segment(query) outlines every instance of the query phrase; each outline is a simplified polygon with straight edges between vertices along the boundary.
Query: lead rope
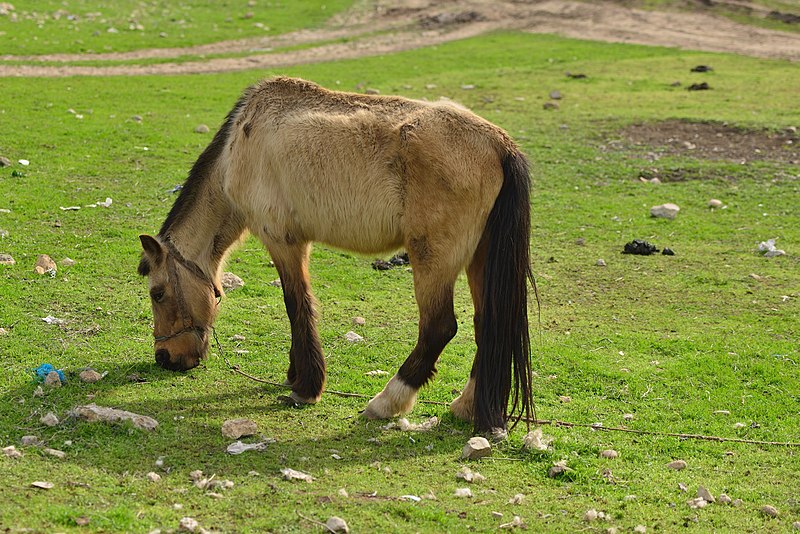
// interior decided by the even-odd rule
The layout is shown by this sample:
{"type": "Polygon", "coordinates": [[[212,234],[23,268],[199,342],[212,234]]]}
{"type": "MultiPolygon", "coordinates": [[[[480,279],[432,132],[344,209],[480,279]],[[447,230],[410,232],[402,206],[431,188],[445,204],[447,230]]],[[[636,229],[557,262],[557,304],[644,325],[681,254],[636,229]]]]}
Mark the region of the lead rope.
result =
{"type": "MultiPolygon", "coordinates": [[[[523,418],[526,423],[543,426],[553,426],[565,428],[589,428],[596,431],[630,433],[640,435],[646,435],[718,442],[727,442],[786,447],[800,447],[800,442],[784,442],[753,440],[746,439],[683,433],[673,433],[632,429],[621,427],[607,427],[596,424],[576,423],[557,420],[543,420],[534,418],[523,418]]],[[[238,364],[232,364],[224,353],[217,336],[215,328],[211,327],[213,338],[220,355],[226,364],[232,371],[253,381],[287,389],[292,389],[289,385],[256,377],[243,371],[238,364]]],[[[342,397],[372,399],[369,395],[331,390],[326,389],[325,392],[342,397]]],[[[417,399],[418,403],[442,406],[450,406],[447,402],[417,399]]]]}

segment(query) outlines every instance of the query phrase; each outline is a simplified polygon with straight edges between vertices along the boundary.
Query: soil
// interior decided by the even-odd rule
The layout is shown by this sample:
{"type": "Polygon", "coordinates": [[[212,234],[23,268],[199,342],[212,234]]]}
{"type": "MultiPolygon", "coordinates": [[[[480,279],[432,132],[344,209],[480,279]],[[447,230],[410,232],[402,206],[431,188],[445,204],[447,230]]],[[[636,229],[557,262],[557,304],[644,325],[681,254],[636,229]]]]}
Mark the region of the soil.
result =
{"type": "MultiPolygon", "coordinates": [[[[692,11],[650,11],[628,7],[629,2],[598,1],[592,2],[547,0],[360,0],[353,8],[332,18],[323,28],[293,32],[275,37],[234,40],[186,48],[151,49],[122,53],[88,54],[56,54],[36,56],[0,56],[0,60],[25,63],[17,65],[0,65],[0,76],[36,76],[184,74],[272,68],[385,54],[471,37],[495,30],[516,30],[537,33],[552,33],[580,39],[662,46],[800,61],[800,33],[777,31],[739,24],[715,14],[713,7],[721,5],[754,16],[775,19],[775,15],[762,7],[743,1],[686,0],[692,11]],[[81,61],[134,61],[175,58],[188,55],[234,54],[246,54],[235,58],[219,58],[181,63],[168,62],[148,65],[79,66],[66,63],[81,61]],[[301,50],[282,51],[278,49],[305,45],[301,50]],[[334,42],[346,37],[348,42],[334,42]]],[[[781,13],[787,21],[795,14],[781,13]]]]}
{"type": "MultiPolygon", "coordinates": [[[[729,160],[739,163],[746,163],[752,161],[772,161],[800,165],[800,133],[794,128],[779,131],[755,130],[739,128],[716,122],[694,122],[675,120],[636,124],[622,130],[621,135],[624,139],[622,148],[648,152],[649,159],[656,159],[664,155],[677,155],[700,159],[729,160]]],[[[663,181],[665,176],[658,175],[663,181]]],[[[613,141],[609,146],[615,146],[613,141]]]]}

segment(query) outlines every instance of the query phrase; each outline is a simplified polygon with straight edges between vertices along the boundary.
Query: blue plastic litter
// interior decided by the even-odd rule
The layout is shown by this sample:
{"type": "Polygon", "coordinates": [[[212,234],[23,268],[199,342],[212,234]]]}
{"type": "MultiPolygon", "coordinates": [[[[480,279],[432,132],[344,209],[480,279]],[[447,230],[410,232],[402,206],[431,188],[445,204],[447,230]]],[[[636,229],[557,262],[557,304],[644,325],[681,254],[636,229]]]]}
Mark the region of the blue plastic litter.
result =
{"type": "Polygon", "coordinates": [[[36,368],[35,371],[37,377],[37,381],[43,382],[49,373],[53,371],[56,371],[62,383],[66,383],[66,377],[63,371],[55,369],[51,364],[45,363],[36,368]]]}

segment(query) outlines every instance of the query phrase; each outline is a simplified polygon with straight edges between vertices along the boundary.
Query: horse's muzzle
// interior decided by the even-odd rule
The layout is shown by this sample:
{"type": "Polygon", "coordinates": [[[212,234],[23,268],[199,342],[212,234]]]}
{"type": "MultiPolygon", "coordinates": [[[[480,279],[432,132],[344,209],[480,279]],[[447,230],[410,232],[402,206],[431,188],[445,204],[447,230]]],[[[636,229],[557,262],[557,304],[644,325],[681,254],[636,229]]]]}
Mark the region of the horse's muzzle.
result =
{"type": "Polygon", "coordinates": [[[158,365],[165,369],[175,371],[185,371],[193,368],[199,365],[200,359],[199,357],[184,356],[173,355],[166,349],[157,349],[155,354],[155,358],[158,365]]]}

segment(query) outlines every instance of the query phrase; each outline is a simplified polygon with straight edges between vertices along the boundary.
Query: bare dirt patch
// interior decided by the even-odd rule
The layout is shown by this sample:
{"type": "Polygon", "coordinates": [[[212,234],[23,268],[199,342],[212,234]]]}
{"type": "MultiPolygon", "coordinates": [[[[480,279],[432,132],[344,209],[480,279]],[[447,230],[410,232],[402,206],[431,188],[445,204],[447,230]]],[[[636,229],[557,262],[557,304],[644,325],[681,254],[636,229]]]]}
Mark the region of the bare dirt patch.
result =
{"type": "MultiPolygon", "coordinates": [[[[280,67],[392,53],[474,36],[494,30],[517,30],[535,33],[552,33],[580,39],[653,45],[785,59],[800,61],[800,33],[781,32],[738,24],[701,7],[707,2],[700,2],[694,12],[668,12],[635,9],[610,1],[587,2],[555,0],[401,0],[362,0],[351,10],[333,17],[324,28],[300,31],[274,37],[237,40],[185,48],[139,50],[127,53],[89,54],[53,54],[45,56],[0,56],[0,60],[27,63],[22,65],[0,65],[0,76],[122,75],[197,73],[280,67]],[[78,61],[130,61],[216,54],[245,54],[245,57],[217,58],[179,63],[171,62],[147,65],[81,66],[65,64],[78,61]],[[311,45],[299,50],[284,51],[280,48],[311,45]],[[62,65],[44,65],[43,62],[66,63],[62,65]],[[347,37],[348,42],[329,42],[347,37]]],[[[746,1],[735,3],[750,6],[746,1]]]]}
{"type": "Polygon", "coordinates": [[[668,155],[714,160],[728,160],[740,163],[755,161],[772,161],[800,165],[800,137],[795,129],[787,129],[779,131],[756,130],[740,128],[717,122],[693,122],[677,120],[633,124],[623,129],[620,134],[623,139],[622,148],[646,153],[650,159],[656,159],[668,155]]]}

